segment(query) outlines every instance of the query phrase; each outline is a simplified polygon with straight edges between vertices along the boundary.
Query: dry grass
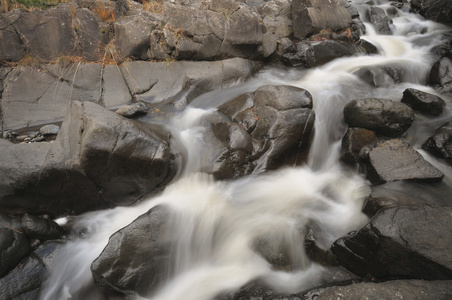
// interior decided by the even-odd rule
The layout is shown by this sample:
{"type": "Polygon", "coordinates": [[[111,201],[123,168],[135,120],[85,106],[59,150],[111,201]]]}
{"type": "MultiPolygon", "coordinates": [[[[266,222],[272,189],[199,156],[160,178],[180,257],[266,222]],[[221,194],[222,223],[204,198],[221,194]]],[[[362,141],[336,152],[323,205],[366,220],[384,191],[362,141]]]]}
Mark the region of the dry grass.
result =
{"type": "Polygon", "coordinates": [[[145,10],[152,13],[156,13],[158,14],[162,13],[163,7],[163,0],[153,0],[147,1],[143,0],[142,3],[143,5],[145,10]]]}
{"type": "Polygon", "coordinates": [[[106,5],[100,1],[98,1],[97,3],[96,1],[95,7],[93,10],[103,21],[108,23],[116,21],[115,20],[115,15],[114,10],[113,8],[106,5]]]}

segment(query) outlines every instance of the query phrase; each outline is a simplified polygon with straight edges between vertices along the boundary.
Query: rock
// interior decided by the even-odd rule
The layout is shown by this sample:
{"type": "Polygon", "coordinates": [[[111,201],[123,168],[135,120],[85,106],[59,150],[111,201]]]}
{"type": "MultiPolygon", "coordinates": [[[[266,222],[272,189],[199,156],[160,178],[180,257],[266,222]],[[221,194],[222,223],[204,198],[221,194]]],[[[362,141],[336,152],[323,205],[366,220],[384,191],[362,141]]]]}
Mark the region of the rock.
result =
{"type": "Polygon", "coordinates": [[[10,25],[8,21],[4,16],[3,13],[0,17],[0,40],[2,41],[0,44],[0,61],[10,61],[15,62],[20,60],[24,58],[25,52],[25,48],[22,43],[18,34],[15,30],[13,26],[10,25]]]}
{"type": "Polygon", "coordinates": [[[412,7],[419,11],[420,14],[427,19],[437,22],[447,24],[452,24],[452,1],[450,0],[439,1],[433,0],[413,0],[412,3],[412,7]]]}
{"type": "Polygon", "coordinates": [[[397,83],[408,81],[406,77],[408,77],[402,66],[395,64],[391,64],[392,65],[370,66],[362,67],[357,70],[353,74],[368,84],[375,87],[381,87],[392,86],[397,83]]]}
{"type": "Polygon", "coordinates": [[[401,102],[406,104],[414,109],[436,116],[441,114],[445,105],[445,101],[441,98],[435,95],[420,91],[412,88],[409,88],[404,91],[401,102]]]}
{"type": "Polygon", "coordinates": [[[355,47],[348,43],[339,41],[327,40],[324,41],[312,42],[304,42],[298,43],[298,47],[302,46],[301,47],[302,56],[304,57],[305,63],[307,67],[316,67],[322,65],[331,61],[337,58],[348,56],[352,56],[356,51],[355,47]]]}
{"type": "Polygon", "coordinates": [[[428,162],[415,150],[405,141],[397,139],[393,139],[382,143],[370,150],[368,154],[367,177],[374,184],[400,180],[410,180],[422,182],[438,182],[443,179],[444,174],[434,167],[428,162]]]}
{"type": "Polygon", "coordinates": [[[425,299],[438,299],[445,300],[450,298],[450,290],[449,286],[452,282],[447,280],[436,281],[414,280],[394,280],[379,283],[367,282],[354,283],[349,285],[328,287],[324,288],[318,288],[302,294],[301,297],[292,299],[315,300],[344,299],[360,299],[364,297],[368,299],[414,299],[418,300],[425,299]]]}
{"type": "Polygon", "coordinates": [[[51,135],[57,135],[59,133],[60,127],[56,125],[52,124],[48,125],[46,125],[40,128],[39,132],[44,136],[51,135]]]}
{"type": "Polygon", "coordinates": [[[387,16],[386,13],[382,8],[378,7],[370,6],[367,12],[367,17],[369,21],[369,22],[373,24],[377,32],[384,35],[388,35],[392,34],[390,26],[392,23],[392,19],[387,16]]]}
{"type": "MultiPolygon", "coordinates": [[[[110,108],[118,107],[120,105],[127,104],[132,101],[132,96],[124,78],[121,71],[121,68],[115,65],[107,65],[103,67],[102,80],[102,98],[101,102],[103,103],[105,107],[110,108]]],[[[127,72],[130,70],[126,69],[124,70],[127,72]]]]}
{"type": "Polygon", "coordinates": [[[115,112],[120,115],[129,118],[137,117],[138,116],[147,114],[147,113],[149,109],[144,103],[140,102],[139,103],[135,103],[130,105],[124,105],[119,107],[115,112]]]}
{"type": "Polygon", "coordinates": [[[232,121],[242,126],[253,137],[253,155],[256,159],[254,163],[255,167],[253,172],[257,174],[263,172],[276,169],[284,165],[298,165],[306,161],[310,146],[315,115],[312,109],[312,98],[309,92],[303,89],[287,86],[263,86],[251,94],[245,94],[238,97],[221,106],[218,110],[223,113],[232,121]]]}
{"type": "Polygon", "coordinates": [[[31,239],[38,239],[42,241],[49,240],[58,239],[64,236],[66,233],[65,229],[61,227],[56,223],[52,220],[30,215],[26,215],[22,217],[21,222],[24,233],[31,239]]]}
{"type": "Polygon", "coordinates": [[[402,135],[412,124],[414,120],[414,113],[412,109],[405,104],[386,99],[367,98],[367,99],[354,100],[348,103],[344,108],[344,117],[347,124],[352,127],[359,127],[374,131],[379,134],[391,137],[397,137],[402,135]]]}
{"type": "Polygon", "coordinates": [[[354,127],[348,129],[342,140],[342,144],[340,160],[349,166],[353,167],[360,162],[361,158],[366,150],[367,151],[375,145],[379,140],[375,132],[362,128],[358,128],[354,127]]]}
{"type": "Polygon", "coordinates": [[[434,87],[438,89],[442,93],[448,93],[452,92],[452,59],[448,57],[443,57],[437,61],[433,66],[430,72],[429,79],[429,84],[434,87]]]}
{"type": "Polygon", "coordinates": [[[359,276],[372,276],[376,278],[386,278],[390,277],[432,280],[446,280],[452,278],[452,262],[450,250],[452,245],[452,239],[448,231],[452,221],[452,207],[436,207],[424,205],[410,207],[394,207],[381,210],[365,227],[338,240],[333,244],[332,249],[336,255],[340,264],[359,276]]]}
{"type": "Polygon", "coordinates": [[[63,214],[70,214],[120,205],[129,205],[164,183],[172,176],[171,167],[171,156],[169,148],[169,134],[159,126],[142,123],[124,118],[91,102],[73,102],[70,110],[54,143],[45,143],[10,145],[4,145],[0,157],[0,209],[4,211],[46,213],[56,216],[63,214]]]}
{"type": "Polygon", "coordinates": [[[447,163],[452,165],[452,123],[448,122],[439,128],[435,131],[435,135],[432,136],[427,139],[422,146],[422,148],[428,151],[432,154],[438,157],[445,159],[447,163]]]}
{"type": "Polygon", "coordinates": [[[352,18],[348,10],[344,7],[340,1],[334,0],[331,1],[327,0],[294,0],[292,3],[292,15],[294,38],[301,40],[323,30],[326,30],[334,32],[347,29],[352,26],[352,18]]]}
{"type": "Polygon", "coordinates": [[[12,270],[30,251],[30,246],[28,240],[22,231],[21,225],[19,220],[15,218],[10,217],[0,212],[0,260],[1,264],[0,273],[0,277],[2,277],[12,270]]]}
{"type": "Polygon", "coordinates": [[[167,233],[169,224],[168,220],[169,212],[168,208],[161,206],[156,206],[149,211],[138,218],[128,226],[120,230],[110,237],[109,242],[101,254],[91,265],[91,269],[95,283],[101,286],[118,291],[127,295],[139,295],[145,297],[157,287],[166,280],[168,273],[167,266],[169,262],[171,251],[170,247],[172,243],[171,238],[167,233]],[[147,241],[138,243],[137,241],[147,241]]]}

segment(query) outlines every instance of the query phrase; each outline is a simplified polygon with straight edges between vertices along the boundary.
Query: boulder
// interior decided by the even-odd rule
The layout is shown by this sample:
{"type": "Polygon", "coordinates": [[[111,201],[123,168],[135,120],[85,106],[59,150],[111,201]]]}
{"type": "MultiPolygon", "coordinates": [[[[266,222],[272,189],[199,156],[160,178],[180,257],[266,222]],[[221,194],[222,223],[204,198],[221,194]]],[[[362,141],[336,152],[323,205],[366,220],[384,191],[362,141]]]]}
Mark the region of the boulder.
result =
{"type": "Polygon", "coordinates": [[[39,129],[40,134],[41,134],[44,136],[52,135],[56,135],[59,133],[60,127],[57,125],[53,124],[49,124],[44,126],[39,129]]]}
{"type": "Polygon", "coordinates": [[[168,218],[169,214],[168,208],[161,206],[156,206],[149,211],[138,218],[129,225],[115,233],[111,236],[107,245],[100,255],[91,265],[91,269],[95,283],[101,286],[129,295],[138,295],[145,297],[165,281],[168,271],[167,267],[170,259],[172,241],[167,231],[169,226],[168,218]]]}
{"type": "Polygon", "coordinates": [[[422,148],[428,151],[432,154],[436,156],[446,160],[447,163],[452,165],[452,123],[448,122],[436,130],[434,135],[427,139],[422,146],[422,148]]]}
{"type": "Polygon", "coordinates": [[[370,223],[359,230],[339,239],[333,244],[332,249],[341,265],[359,276],[371,276],[377,278],[389,278],[394,277],[433,280],[444,280],[452,278],[452,259],[450,250],[452,246],[452,238],[448,231],[452,221],[452,207],[437,207],[425,205],[409,207],[393,207],[380,210],[370,223]]]}
{"type": "Polygon", "coordinates": [[[405,104],[386,99],[368,98],[366,99],[360,99],[349,102],[344,108],[344,117],[347,124],[352,127],[359,127],[374,131],[378,134],[390,137],[397,137],[402,135],[412,124],[414,120],[414,113],[412,109],[405,104]]]}
{"type": "Polygon", "coordinates": [[[391,30],[390,26],[392,23],[392,19],[386,15],[386,13],[382,8],[378,7],[370,6],[367,12],[367,16],[366,16],[370,23],[374,25],[376,31],[381,34],[385,35],[389,35],[392,33],[391,30]]]}
{"type": "Polygon", "coordinates": [[[5,211],[20,212],[48,213],[54,215],[79,213],[89,210],[131,204],[147,193],[161,185],[172,176],[171,167],[171,156],[169,148],[169,134],[159,126],[142,123],[124,118],[91,102],[73,102],[56,140],[52,144],[44,142],[33,144],[4,145],[0,157],[0,174],[4,174],[0,185],[0,209],[5,211]]]}
{"type": "Polygon", "coordinates": [[[220,112],[224,113],[231,121],[239,124],[250,134],[253,140],[254,173],[259,173],[278,168],[284,165],[299,165],[306,162],[310,147],[315,116],[312,110],[312,95],[304,89],[288,86],[264,86],[251,93],[242,95],[226,103],[219,108],[220,112]]]}
{"type": "Polygon", "coordinates": [[[343,1],[333,0],[294,0],[292,3],[292,15],[294,38],[301,40],[323,30],[334,32],[344,30],[352,26],[352,17],[349,11],[344,6],[343,1]]]}
{"type": "Polygon", "coordinates": [[[29,238],[34,239],[38,239],[42,241],[62,238],[66,233],[65,229],[61,227],[56,223],[54,221],[36,216],[30,215],[24,215],[21,220],[21,224],[24,232],[29,238]]]}
{"type": "Polygon", "coordinates": [[[419,14],[426,18],[426,19],[445,24],[452,24],[452,0],[445,0],[441,1],[435,0],[413,0],[411,4],[414,9],[419,11],[419,14]]]}
{"type": "MultiPolygon", "coordinates": [[[[364,297],[368,299],[414,299],[418,300],[427,299],[438,299],[445,300],[450,298],[450,290],[449,286],[452,282],[449,280],[434,281],[416,280],[393,280],[379,283],[369,282],[354,283],[349,285],[328,287],[324,288],[319,288],[303,293],[302,297],[292,299],[315,300],[344,299],[360,299],[364,297]]],[[[284,299],[282,298],[270,298],[273,299],[284,299]]]]}
{"type": "Polygon", "coordinates": [[[331,61],[337,58],[351,56],[356,53],[356,48],[351,44],[346,42],[330,40],[326,40],[324,41],[320,41],[310,42],[310,41],[298,43],[298,48],[301,49],[301,54],[304,59],[305,63],[307,67],[316,67],[322,65],[331,61]]]}
{"type": "Polygon", "coordinates": [[[407,81],[407,75],[403,67],[397,64],[392,64],[388,65],[367,66],[363,67],[352,73],[363,81],[368,84],[374,87],[380,87],[393,86],[394,84],[403,82],[407,81]]]}
{"type": "Polygon", "coordinates": [[[403,96],[401,102],[406,104],[414,109],[418,110],[422,112],[436,116],[441,114],[443,111],[443,107],[445,106],[445,102],[442,98],[432,94],[417,90],[412,88],[408,88],[403,92],[403,96]]]}
{"type": "Polygon", "coordinates": [[[432,67],[429,77],[429,84],[437,89],[442,93],[452,93],[452,59],[448,57],[441,57],[432,67]]]}
{"type": "Polygon", "coordinates": [[[11,61],[13,62],[21,60],[25,55],[25,48],[21,41],[19,36],[17,32],[15,31],[14,27],[10,25],[9,21],[8,21],[2,13],[0,16],[0,40],[2,41],[0,44],[0,61],[11,61]]]}
{"type": "Polygon", "coordinates": [[[0,273],[0,277],[2,277],[12,270],[31,250],[30,246],[29,241],[23,232],[19,219],[10,217],[0,212],[0,260],[1,264],[0,273]]]}
{"type": "Polygon", "coordinates": [[[353,127],[348,129],[342,140],[342,143],[340,160],[349,166],[354,167],[359,163],[365,151],[367,151],[373,147],[379,140],[375,132],[362,128],[353,127]]]}
{"type": "Polygon", "coordinates": [[[421,182],[438,182],[443,179],[444,174],[429,163],[415,150],[404,140],[397,139],[393,139],[384,142],[375,147],[368,152],[367,177],[372,183],[377,184],[387,182],[402,180],[409,180],[421,182]]]}
{"type": "Polygon", "coordinates": [[[147,106],[142,102],[138,102],[130,105],[124,105],[119,107],[115,112],[120,115],[129,118],[137,117],[138,116],[147,114],[148,110],[149,110],[147,106]]]}

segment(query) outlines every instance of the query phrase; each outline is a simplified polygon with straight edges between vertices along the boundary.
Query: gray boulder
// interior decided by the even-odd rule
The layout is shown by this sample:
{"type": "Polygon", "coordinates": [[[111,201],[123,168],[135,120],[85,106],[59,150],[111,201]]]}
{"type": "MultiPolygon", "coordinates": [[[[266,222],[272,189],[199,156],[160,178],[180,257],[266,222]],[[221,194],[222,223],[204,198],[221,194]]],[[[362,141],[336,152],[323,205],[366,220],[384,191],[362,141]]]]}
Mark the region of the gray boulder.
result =
{"type": "Polygon", "coordinates": [[[429,77],[429,84],[434,87],[438,89],[442,93],[452,93],[452,59],[448,57],[441,57],[432,67],[429,77]]]}
{"type": "Polygon", "coordinates": [[[169,225],[169,212],[168,208],[161,206],[157,206],[141,216],[129,225],[115,233],[110,237],[109,242],[98,258],[92,263],[91,269],[95,283],[101,286],[129,295],[138,295],[145,297],[165,281],[168,271],[172,242],[171,237],[168,233],[169,225]]]}
{"type": "Polygon", "coordinates": [[[403,92],[403,96],[401,102],[406,104],[414,109],[418,110],[422,112],[436,116],[441,114],[445,105],[445,101],[441,97],[414,89],[408,88],[403,92]]]}
{"type": "Polygon", "coordinates": [[[412,124],[414,120],[414,113],[412,109],[405,104],[386,99],[367,98],[350,101],[344,108],[344,117],[347,124],[352,127],[359,127],[374,131],[379,134],[390,137],[397,137],[402,135],[412,124]]]}
{"type": "Polygon", "coordinates": [[[13,62],[21,60],[25,55],[25,47],[23,46],[19,36],[15,29],[5,17],[3,13],[0,16],[0,40],[2,41],[0,44],[0,61],[11,61],[13,62]]]}
{"type": "Polygon", "coordinates": [[[0,260],[1,264],[0,273],[0,277],[4,276],[14,268],[31,250],[29,242],[22,230],[21,224],[19,219],[10,217],[0,212],[0,260]]]}
{"type": "Polygon", "coordinates": [[[429,163],[415,150],[405,141],[398,139],[393,139],[384,142],[375,147],[368,152],[367,175],[368,179],[374,184],[402,180],[407,180],[423,182],[438,182],[443,179],[444,174],[429,163]]]}
{"type": "Polygon", "coordinates": [[[20,212],[48,213],[52,215],[70,214],[120,205],[128,205],[165,182],[170,176],[171,156],[169,148],[169,134],[158,126],[136,122],[122,117],[91,102],[73,102],[61,129],[54,143],[17,144],[3,143],[0,158],[0,207],[3,211],[20,212]]]}
{"type": "Polygon", "coordinates": [[[132,103],[134,104],[120,106],[115,112],[120,115],[129,118],[137,117],[138,116],[147,114],[148,110],[149,110],[147,106],[142,102],[137,102],[139,103],[132,103]]]}
{"type": "Polygon", "coordinates": [[[434,135],[427,139],[422,146],[422,148],[428,151],[432,154],[438,157],[445,159],[447,163],[452,164],[452,123],[448,122],[436,130],[434,135]]]}
{"type": "Polygon", "coordinates": [[[292,15],[294,38],[301,40],[323,30],[335,32],[344,30],[352,26],[352,17],[342,1],[334,0],[294,0],[292,3],[292,15]]]}
{"type": "Polygon", "coordinates": [[[336,255],[340,264],[359,276],[365,276],[369,274],[376,278],[396,277],[401,278],[413,278],[431,280],[443,280],[452,278],[452,262],[450,250],[452,243],[452,238],[448,231],[452,220],[452,207],[436,207],[425,205],[409,207],[394,207],[381,210],[365,227],[338,240],[333,244],[332,249],[336,255]]]}

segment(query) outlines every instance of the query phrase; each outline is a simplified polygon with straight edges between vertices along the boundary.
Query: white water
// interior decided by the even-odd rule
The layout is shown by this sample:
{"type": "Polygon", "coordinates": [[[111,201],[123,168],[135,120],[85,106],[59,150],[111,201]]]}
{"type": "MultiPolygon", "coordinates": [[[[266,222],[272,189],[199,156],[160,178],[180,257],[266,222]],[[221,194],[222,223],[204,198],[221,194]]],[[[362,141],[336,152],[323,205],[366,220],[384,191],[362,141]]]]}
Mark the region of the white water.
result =
{"type": "MultiPolygon", "coordinates": [[[[210,299],[221,293],[236,290],[248,282],[258,278],[276,291],[295,292],[314,286],[322,281],[325,268],[309,261],[304,253],[302,236],[307,222],[316,222],[329,242],[350,231],[361,227],[368,220],[361,212],[362,201],[369,193],[368,183],[360,175],[344,172],[338,162],[341,139],[346,129],[342,115],[343,106],[350,100],[366,97],[382,97],[399,101],[405,88],[412,87],[432,93],[436,91],[423,85],[431,65],[430,48],[439,42],[445,27],[399,11],[399,17],[394,18],[393,36],[380,36],[374,32],[371,25],[366,24],[367,34],[362,37],[378,47],[380,55],[341,58],[319,68],[306,71],[266,69],[249,82],[226,90],[209,93],[198,98],[184,112],[172,119],[169,127],[184,157],[184,165],[177,177],[159,196],[147,200],[136,206],[88,213],[77,219],[74,231],[86,229],[86,237],[67,242],[57,258],[48,284],[41,294],[41,299],[84,299],[80,290],[92,283],[90,265],[106,245],[110,236],[156,205],[164,203],[171,206],[176,213],[174,234],[178,241],[177,256],[174,262],[175,274],[163,288],[149,298],[156,300],[190,299],[197,300],[210,299]],[[208,147],[202,139],[202,118],[215,113],[215,108],[233,97],[266,84],[286,84],[306,88],[313,96],[316,115],[315,136],[307,166],[285,169],[262,176],[249,176],[239,180],[224,182],[215,181],[208,175],[199,172],[209,155],[208,147]],[[372,89],[351,74],[360,67],[384,64],[397,63],[404,66],[408,82],[372,89]],[[275,271],[252,247],[254,241],[261,236],[289,246],[292,268],[288,271],[275,271]]],[[[421,119],[407,137],[417,146],[434,129],[421,119]]],[[[446,173],[445,183],[450,185],[452,176],[449,168],[440,162],[433,162],[446,173]]],[[[88,298],[103,297],[93,291],[88,298]]],[[[364,10],[367,5],[361,5],[359,10],[364,10]]]]}

